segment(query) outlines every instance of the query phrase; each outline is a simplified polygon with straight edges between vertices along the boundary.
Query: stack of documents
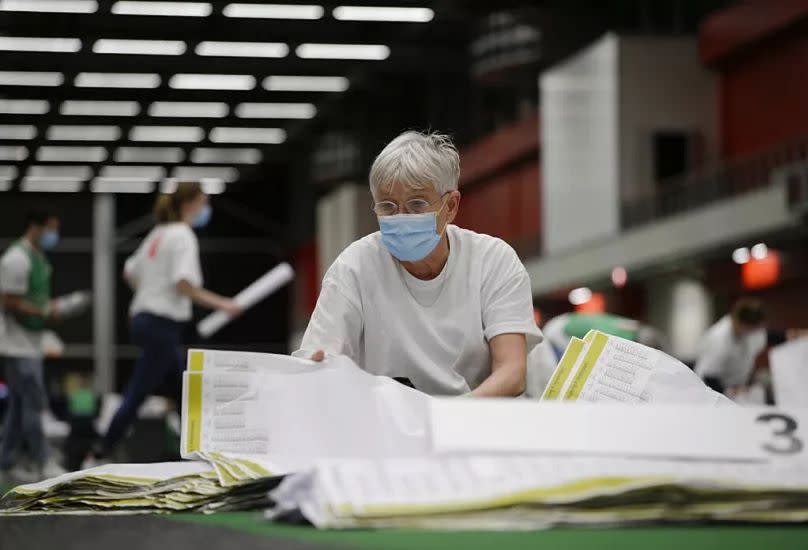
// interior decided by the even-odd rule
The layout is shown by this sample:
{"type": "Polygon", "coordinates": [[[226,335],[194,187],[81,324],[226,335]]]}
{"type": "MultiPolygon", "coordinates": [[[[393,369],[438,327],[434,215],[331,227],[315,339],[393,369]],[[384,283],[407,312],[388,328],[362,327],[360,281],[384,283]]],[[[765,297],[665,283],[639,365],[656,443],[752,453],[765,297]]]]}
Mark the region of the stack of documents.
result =
{"type": "Polygon", "coordinates": [[[727,398],[705,386],[701,379],[687,366],[665,353],[638,343],[597,331],[590,331],[584,339],[572,338],[549,382],[542,397],[543,400],[577,400],[595,402],[643,403],[667,403],[721,405],[732,403],[727,398]]]}
{"type": "Polygon", "coordinates": [[[270,494],[277,505],[266,514],[270,518],[282,517],[291,511],[299,511],[319,528],[392,527],[447,529],[533,529],[556,525],[604,525],[654,522],[733,521],[764,522],[808,522],[808,462],[790,460],[777,466],[756,464],[593,457],[521,456],[472,456],[371,460],[347,460],[324,462],[307,476],[293,476],[270,494]]]}
{"type": "Polygon", "coordinates": [[[225,457],[214,455],[205,460],[147,464],[110,464],[67,474],[41,482],[17,487],[4,496],[0,502],[0,514],[60,513],[124,513],[194,511],[207,512],[262,508],[269,504],[267,491],[277,485],[277,478],[271,478],[270,473],[260,461],[238,457],[225,457]]]}

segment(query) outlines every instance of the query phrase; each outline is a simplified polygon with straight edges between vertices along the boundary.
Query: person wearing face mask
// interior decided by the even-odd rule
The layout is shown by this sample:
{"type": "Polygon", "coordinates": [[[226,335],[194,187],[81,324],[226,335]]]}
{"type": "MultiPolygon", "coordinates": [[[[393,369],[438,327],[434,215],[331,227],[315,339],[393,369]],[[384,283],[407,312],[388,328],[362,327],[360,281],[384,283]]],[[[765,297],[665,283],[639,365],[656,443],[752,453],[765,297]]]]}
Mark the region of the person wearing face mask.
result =
{"type": "Polygon", "coordinates": [[[51,266],[43,252],[55,247],[59,239],[59,218],[52,213],[41,209],[30,212],[27,216],[24,235],[10,246],[0,259],[0,365],[4,366],[10,401],[6,415],[2,441],[0,445],[0,477],[11,482],[28,482],[57,475],[64,472],[50,457],[42,428],[41,414],[47,403],[43,379],[43,353],[42,338],[47,323],[59,318],[59,302],[51,299],[51,266]],[[31,471],[21,467],[19,457],[24,446],[34,467],[31,471]]]}
{"type": "Polygon", "coordinates": [[[124,277],[129,286],[134,289],[134,296],[130,306],[130,325],[132,342],[140,349],[134,370],[125,390],[123,402],[114,416],[102,441],[95,445],[92,453],[96,459],[106,457],[122,438],[135,419],[140,404],[167,380],[172,383],[176,398],[180,396],[182,373],[185,364],[182,343],[183,325],[192,318],[192,302],[209,309],[222,310],[234,317],[242,311],[233,300],[203,288],[198,241],[193,229],[205,226],[213,213],[199,182],[180,182],[173,193],[159,195],[154,211],[157,224],[125,264],[124,277]]]}
{"type": "Polygon", "coordinates": [[[344,354],[373,374],[408,380],[415,388],[432,395],[517,396],[525,390],[526,356],[543,337],[534,321],[530,279],[514,250],[502,240],[452,225],[460,205],[458,152],[447,135],[408,131],[397,137],[382,150],[370,169],[370,186],[380,230],[353,243],[340,254],[324,277],[317,304],[296,356],[322,360],[328,355],[344,354]]]}

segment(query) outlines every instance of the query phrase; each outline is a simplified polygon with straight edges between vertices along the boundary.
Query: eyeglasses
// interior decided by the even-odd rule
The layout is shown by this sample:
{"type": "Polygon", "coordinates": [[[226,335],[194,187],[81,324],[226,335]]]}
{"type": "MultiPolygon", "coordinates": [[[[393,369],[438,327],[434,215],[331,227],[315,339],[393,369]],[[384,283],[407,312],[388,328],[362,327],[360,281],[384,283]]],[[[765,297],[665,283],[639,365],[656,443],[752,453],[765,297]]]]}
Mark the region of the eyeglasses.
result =
{"type": "MultiPolygon", "coordinates": [[[[420,198],[410,199],[404,203],[404,209],[407,213],[418,214],[429,212],[432,205],[443,199],[445,194],[438,199],[432,202],[420,198]]],[[[382,201],[372,205],[372,210],[379,216],[389,216],[398,214],[401,210],[400,206],[396,202],[390,201],[382,201]]]]}

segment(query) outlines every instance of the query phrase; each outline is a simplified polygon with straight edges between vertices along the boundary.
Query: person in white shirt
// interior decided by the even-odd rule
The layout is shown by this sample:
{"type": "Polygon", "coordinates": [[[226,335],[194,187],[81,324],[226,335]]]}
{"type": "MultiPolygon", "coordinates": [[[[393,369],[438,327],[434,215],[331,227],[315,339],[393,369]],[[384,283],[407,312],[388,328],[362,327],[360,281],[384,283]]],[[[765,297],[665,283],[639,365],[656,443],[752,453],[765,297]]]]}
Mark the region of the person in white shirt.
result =
{"type": "Polygon", "coordinates": [[[760,301],[752,298],[741,298],[734,306],[730,314],[724,316],[708,330],[699,345],[699,354],[693,370],[704,380],[707,385],[719,392],[733,395],[748,384],[753,372],[756,358],[768,345],[775,345],[786,339],[786,332],[767,330],[765,324],[765,312],[760,301]]]}
{"type": "Polygon", "coordinates": [[[130,307],[132,340],[139,349],[139,355],[132,375],[125,390],[123,402],[113,418],[102,442],[94,447],[95,458],[105,457],[123,437],[135,418],[139,407],[147,396],[167,380],[173,383],[176,395],[180,395],[181,377],[184,366],[182,351],[182,327],[192,317],[192,302],[207,308],[222,310],[235,317],[241,310],[233,300],[204,289],[200,264],[198,242],[193,230],[207,224],[211,216],[211,209],[206,195],[198,182],[180,182],[173,193],[160,195],[155,206],[156,226],[147,236],[136,251],[125,263],[124,278],[135,291],[130,307]]]}
{"type": "Polygon", "coordinates": [[[380,230],[347,246],[325,274],[319,299],[296,356],[322,360],[329,354],[344,354],[370,373],[408,380],[415,388],[432,395],[517,396],[525,390],[526,356],[541,339],[541,333],[534,322],[530,279],[514,250],[502,240],[451,225],[460,207],[461,194],[458,190],[459,155],[448,136],[408,131],[391,141],[375,160],[370,172],[370,186],[380,230]]]}
{"type": "Polygon", "coordinates": [[[59,218],[46,210],[38,209],[27,214],[25,234],[12,244],[0,258],[0,365],[4,368],[9,390],[9,406],[6,414],[0,451],[0,478],[13,483],[36,481],[65,472],[50,456],[42,427],[41,414],[48,404],[43,379],[43,336],[47,323],[59,319],[59,303],[51,298],[51,266],[43,252],[57,245],[59,238],[59,218]],[[34,466],[33,473],[22,469],[19,464],[24,449],[34,466]]]}

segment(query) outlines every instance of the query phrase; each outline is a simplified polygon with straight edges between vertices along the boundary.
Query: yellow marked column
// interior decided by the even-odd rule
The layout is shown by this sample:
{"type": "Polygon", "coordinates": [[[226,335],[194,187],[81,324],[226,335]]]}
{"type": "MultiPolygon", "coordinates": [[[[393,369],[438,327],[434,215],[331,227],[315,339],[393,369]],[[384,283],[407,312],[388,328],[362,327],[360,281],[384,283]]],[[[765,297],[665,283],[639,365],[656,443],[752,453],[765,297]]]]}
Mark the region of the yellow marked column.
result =
{"type": "Polygon", "coordinates": [[[600,332],[596,332],[593,336],[588,350],[579,368],[575,374],[569,387],[564,397],[565,400],[576,400],[579,396],[605,346],[608,341],[608,337],[604,334],[600,332]]]}
{"type": "Polygon", "coordinates": [[[585,344],[583,340],[573,337],[570,341],[561,359],[548,384],[542,397],[542,400],[554,400],[558,398],[574,364],[577,360],[585,344]]]}

